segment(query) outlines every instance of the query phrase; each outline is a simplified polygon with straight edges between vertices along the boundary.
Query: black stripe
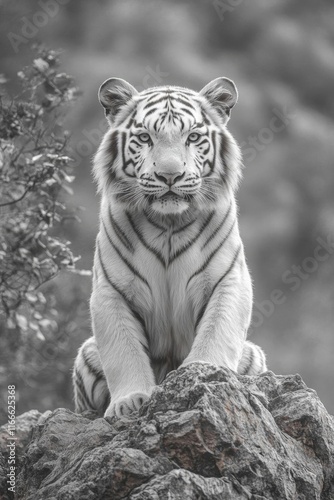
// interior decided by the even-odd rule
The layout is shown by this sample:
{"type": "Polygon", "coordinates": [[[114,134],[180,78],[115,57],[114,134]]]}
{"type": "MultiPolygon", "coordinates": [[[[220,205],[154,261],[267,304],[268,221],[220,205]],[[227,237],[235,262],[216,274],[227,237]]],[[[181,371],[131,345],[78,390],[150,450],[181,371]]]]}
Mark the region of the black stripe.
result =
{"type": "Polygon", "coordinates": [[[148,89],[144,91],[143,92],[143,98],[139,100],[146,100],[148,101],[156,97],[158,97],[156,96],[162,93],[162,92],[156,89],[148,89]],[[150,97],[147,97],[148,96],[150,97]]]}
{"type": "Polygon", "coordinates": [[[210,119],[209,119],[207,114],[202,107],[201,109],[203,120],[203,122],[207,125],[211,125],[211,123],[210,119]]]}
{"type": "Polygon", "coordinates": [[[131,242],[113,217],[111,213],[111,211],[109,208],[109,219],[114,230],[117,236],[121,242],[129,251],[133,253],[134,252],[134,248],[131,242]]]}
{"type": "Polygon", "coordinates": [[[203,142],[198,143],[197,146],[198,147],[202,146],[203,144],[208,143],[208,138],[209,140],[208,136],[205,136],[202,141],[203,142]]]}
{"type": "Polygon", "coordinates": [[[210,150],[210,145],[209,143],[207,147],[203,152],[202,150],[200,154],[203,156],[207,155],[210,150]]]}
{"type": "Polygon", "coordinates": [[[135,225],[131,215],[129,212],[126,212],[127,217],[132,228],[138,238],[145,247],[146,248],[155,255],[160,262],[163,266],[164,267],[166,267],[166,263],[164,258],[156,249],[151,247],[145,240],[142,234],[138,228],[135,225]]]}
{"type": "Polygon", "coordinates": [[[131,115],[130,113],[129,117],[129,121],[126,125],[124,122],[126,121],[124,119],[123,126],[128,129],[131,128],[131,127],[135,120],[135,116],[137,112],[137,108],[136,110],[135,108],[131,115]]]}
{"type": "MultiPolygon", "coordinates": [[[[81,354],[84,361],[88,369],[94,376],[99,377],[103,372],[98,370],[92,365],[87,353],[86,353],[84,349],[82,349],[81,354]]],[[[85,345],[86,349],[88,348],[85,345]]]]}
{"type": "Polygon", "coordinates": [[[198,325],[205,313],[207,307],[217,287],[231,271],[234,266],[239,255],[241,250],[241,245],[235,254],[230,266],[226,272],[223,275],[216,283],[213,288],[208,299],[204,305],[202,307],[200,311],[196,321],[195,327],[196,329],[198,325]]]}
{"type": "Polygon", "coordinates": [[[147,335],[145,324],[145,323],[143,319],[135,309],[133,304],[128,298],[124,292],[116,285],[113,283],[108,274],[103,263],[99,243],[97,243],[97,245],[98,257],[100,262],[101,268],[105,277],[105,278],[113,289],[122,297],[133,317],[140,323],[143,329],[143,332],[147,340],[148,346],[149,344],[149,339],[147,335]]]}
{"type": "Polygon", "coordinates": [[[171,99],[175,101],[179,102],[183,105],[195,111],[195,109],[191,102],[187,101],[185,97],[183,100],[183,98],[171,96],[171,99]]]}
{"type": "Polygon", "coordinates": [[[157,108],[155,107],[151,109],[147,112],[146,113],[144,119],[145,121],[147,117],[152,114],[156,111],[157,111],[157,108]]]}
{"type": "Polygon", "coordinates": [[[79,391],[77,391],[75,395],[75,410],[78,414],[79,413],[86,410],[87,408],[87,404],[79,391]]]}
{"type": "Polygon", "coordinates": [[[196,129],[205,127],[205,125],[203,121],[201,122],[197,122],[193,125],[191,129],[196,129]]]}
{"type": "MultiPolygon", "coordinates": [[[[194,112],[192,112],[185,108],[180,108],[182,112],[187,114],[193,118],[194,116],[194,112]]],[[[179,113],[176,113],[177,117],[183,116],[179,113]]]]}
{"type": "Polygon", "coordinates": [[[222,241],[216,248],[217,249],[213,250],[205,261],[203,265],[194,273],[191,276],[188,280],[187,284],[187,288],[192,279],[199,274],[204,271],[204,270],[209,264],[212,259],[222,247],[231,233],[235,225],[235,219],[229,230],[227,234],[222,241]]]}
{"type": "Polygon", "coordinates": [[[164,95],[163,96],[159,98],[154,101],[152,101],[147,104],[143,107],[143,110],[145,110],[154,106],[159,103],[167,99],[170,96],[164,95]]]}
{"type": "MultiPolygon", "coordinates": [[[[183,226],[179,228],[174,231],[173,232],[173,236],[178,233],[182,232],[191,226],[197,219],[195,219],[191,221],[183,226]]],[[[183,185],[182,187],[184,187],[183,185]]]]}
{"type": "Polygon", "coordinates": [[[211,103],[207,100],[206,101],[206,109],[204,114],[203,103],[201,103],[203,114],[204,119],[205,117],[205,123],[212,125],[214,125],[220,129],[221,129],[221,124],[222,126],[221,120],[217,120],[217,118],[213,113],[209,111],[213,110],[217,111],[216,110],[211,103]]]}
{"type": "Polygon", "coordinates": [[[153,125],[154,130],[157,131],[158,124],[159,120],[159,118],[157,118],[153,125]]]}
{"type": "Polygon", "coordinates": [[[224,174],[226,175],[228,174],[227,169],[228,171],[228,166],[225,160],[225,157],[228,155],[229,151],[229,141],[227,136],[223,133],[220,134],[220,138],[221,141],[220,146],[220,156],[223,166],[224,170],[224,174]]]}
{"type": "MultiPolygon", "coordinates": [[[[143,165],[145,160],[143,159],[141,159],[139,165],[138,167],[137,165],[137,174],[139,173],[143,165]]],[[[136,158],[138,158],[138,156],[140,156],[138,153],[136,158]]]]}
{"type": "Polygon", "coordinates": [[[212,174],[215,165],[216,159],[216,150],[217,146],[216,141],[216,132],[214,131],[213,130],[211,136],[213,147],[213,157],[212,161],[206,160],[203,164],[203,172],[206,165],[208,165],[210,169],[210,172],[202,177],[206,177],[212,174]]]}
{"type": "Polygon", "coordinates": [[[75,369],[75,376],[76,378],[75,383],[80,392],[81,393],[79,393],[82,400],[83,400],[87,407],[93,410],[94,410],[94,408],[88,398],[88,396],[86,392],[83,380],[81,375],[77,369],[75,369]]]}
{"type": "Polygon", "coordinates": [[[164,227],[159,224],[155,221],[151,219],[149,215],[144,211],[144,214],[148,222],[156,228],[163,232],[166,232],[167,230],[168,229],[164,227]]]}
{"type": "Polygon", "coordinates": [[[113,166],[114,162],[118,155],[118,133],[117,131],[113,131],[110,136],[108,145],[107,150],[109,154],[109,158],[106,167],[107,172],[108,176],[108,181],[111,182],[116,178],[116,174],[114,170],[113,171],[113,166]]]}
{"type": "Polygon", "coordinates": [[[83,349],[81,353],[86,366],[92,375],[94,375],[95,379],[92,385],[91,392],[91,398],[93,402],[94,400],[94,392],[97,385],[101,380],[105,380],[106,383],[106,381],[105,376],[103,371],[100,371],[95,368],[91,363],[84,350],[83,349]]]}
{"type": "Polygon", "coordinates": [[[196,234],[194,238],[189,241],[185,246],[177,251],[170,259],[169,263],[171,263],[175,260],[185,252],[196,242],[203,232],[208,224],[209,224],[212,218],[216,211],[212,211],[203,223],[200,228],[198,233],[196,234]]]}
{"type": "Polygon", "coordinates": [[[148,282],[134,266],[123,256],[121,252],[116,246],[113,242],[110,236],[104,223],[103,219],[101,219],[103,227],[110,244],[112,247],[116,252],[122,261],[127,265],[131,272],[147,285],[151,293],[151,288],[148,282]]]}
{"type": "Polygon", "coordinates": [[[122,168],[124,172],[126,167],[125,152],[125,148],[126,138],[127,134],[124,132],[121,133],[122,143],[121,147],[122,153],[122,168]]]}
{"type": "Polygon", "coordinates": [[[223,219],[216,229],[213,231],[202,247],[201,250],[203,250],[208,244],[216,235],[225,223],[231,211],[232,205],[232,203],[230,203],[229,208],[223,219]]]}
{"type": "Polygon", "coordinates": [[[131,142],[137,146],[140,147],[142,146],[142,144],[138,142],[136,138],[138,136],[132,136],[131,138],[131,142]]]}
{"type": "Polygon", "coordinates": [[[137,107],[135,102],[132,100],[127,102],[126,106],[130,109],[126,109],[125,105],[123,111],[123,112],[127,111],[126,112],[125,116],[117,116],[116,119],[115,127],[119,127],[121,125],[125,126],[124,125],[124,124],[131,116],[136,114],[137,109],[135,108],[137,107]]]}
{"type": "Polygon", "coordinates": [[[135,177],[135,174],[133,174],[133,175],[126,172],[126,168],[132,163],[134,167],[132,160],[130,160],[126,161],[125,156],[125,147],[127,134],[126,132],[122,132],[121,134],[122,140],[122,147],[121,145],[122,153],[122,169],[125,175],[129,177],[135,177]]]}
{"type": "Polygon", "coordinates": [[[131,117],[127,125],[125,125],[125,128],[130,129],[134,122],[134,119],[135,118],[131,117]]]}

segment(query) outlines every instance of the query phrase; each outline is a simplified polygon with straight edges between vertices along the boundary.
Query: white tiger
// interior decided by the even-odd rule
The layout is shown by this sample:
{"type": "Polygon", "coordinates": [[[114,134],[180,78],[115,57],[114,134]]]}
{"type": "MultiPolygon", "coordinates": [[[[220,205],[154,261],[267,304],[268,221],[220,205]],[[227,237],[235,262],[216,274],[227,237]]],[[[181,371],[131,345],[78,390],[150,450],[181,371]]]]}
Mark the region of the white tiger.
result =
{"type": "Polygon", "coordinates": [[[86,341],[79,351],[73,372],[76,411],[94,409],[107,416],[127,414],[139,408],[169,371],[195,361],[207,362],[226,367],[243,374],[257,374],[266,370],[265,356],[261,348],[246,340],[252,309],[252,287],[238,228],[237,211],[234,193],[241,175],[241,157],[239,148],[226,127],[231,110],[237,101],[237,91],[233,82],[226,78],[216,78],[198,93],[185,88],[170,86],[152,88],[139,93],[133,86],[121,79],[111,78],[100,87],[99,96],[110,125],[95,157],[94,170],[99,190],[102,196],[100,230],[97,237],[93,277],[93,290],[90,303],[94,336],[86,341]]]}

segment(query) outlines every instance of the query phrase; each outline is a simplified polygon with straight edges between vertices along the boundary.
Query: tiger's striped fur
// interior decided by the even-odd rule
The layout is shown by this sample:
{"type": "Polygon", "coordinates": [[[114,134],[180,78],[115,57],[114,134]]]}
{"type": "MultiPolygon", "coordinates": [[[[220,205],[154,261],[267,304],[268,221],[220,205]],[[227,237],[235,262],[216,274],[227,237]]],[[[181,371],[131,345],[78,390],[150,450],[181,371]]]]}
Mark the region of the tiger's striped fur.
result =
{"type": "Polygon", "coordinates": [[[94,173],[102,196],[100,217],[101,223],[96,243],[91,310],[94,337],[87,340],[79,351],[74,368],[74,383],[76,410],[95,409],[106,415],[122,415],[138,408],[149,396],[155,385],[163,380],[169,371],[193,361],[211,362],[245,374],[256,374],[266,370],[265,355],[259,347],[246,340],[252,309],[252,286],[238,229],[237,210],[234,194],[241,176],[241,162],[239,148],[226,127],[230,112],[237,100],[237,91],[232,81],[221,77],[210,83],[199,93],[179,87],[157,87],[139,93],[124,80],[113,78],[101,85],[99,96],[110,125],[95,158],[94,173]]]}

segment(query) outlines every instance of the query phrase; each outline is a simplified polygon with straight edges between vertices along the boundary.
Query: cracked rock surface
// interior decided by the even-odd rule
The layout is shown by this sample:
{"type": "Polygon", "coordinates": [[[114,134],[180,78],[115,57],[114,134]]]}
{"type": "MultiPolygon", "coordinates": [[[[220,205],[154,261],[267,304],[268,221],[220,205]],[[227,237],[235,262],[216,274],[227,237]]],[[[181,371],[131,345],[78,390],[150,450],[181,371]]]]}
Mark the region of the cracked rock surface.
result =
{"type": "Polygon", "coordinates": [[[30,421],[33,432],[25,435],[25,452],[20,459],[20,471],[17,477],[17,498],[27,500],[97,500],[101,499],[162,500],[200,499],[211,500],[334,500],[334,419],[327,412],[315,392],[306,386],[299,375],[289,376],[278,376],[268,372],[257,377],[240,376],[230,371],[207,364],[194,363],[170,373],[162,385],[156,388],[148,402],[131,419],[125,420],[95,418],[94,414],[77,415],[66,409],[59,409],[42,415],[27,413],[20,418],[30,421]]]}

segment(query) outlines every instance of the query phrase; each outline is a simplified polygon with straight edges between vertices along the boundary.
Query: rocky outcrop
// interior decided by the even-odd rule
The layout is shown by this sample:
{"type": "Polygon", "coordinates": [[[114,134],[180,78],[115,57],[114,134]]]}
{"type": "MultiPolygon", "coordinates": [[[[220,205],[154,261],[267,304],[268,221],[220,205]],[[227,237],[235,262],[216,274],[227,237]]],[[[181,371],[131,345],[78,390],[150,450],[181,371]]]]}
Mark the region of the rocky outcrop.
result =
{"type": "Polygon", "coordinates": [[[24,457],[24,452],[31,439],[33,429],[41,417],[43,415],[36,410],[32,410],[17,417],[15,423],[15,432],[12,436],[8,431],[7,425],[0,426],[0,500],[11,500],[14,496],[9,489],[11,487],[9,473],[11,471],[10,467],[15,467],[15,479],[24,457]],[[16,443],[15,444],[13,449],[12,443],[16,443]],[[13,457],[11,453],[12,448],[13,450],[13,457]]]}
{"type": "Polygon", "coordinates": [[[156,389],[148,402],[131,419],[125,420],[95,418],[93,414],[77,415],[63,408],[43,415],[34,427],[17,479],[17,498],[27,500],[92,500],[107,499],[156,500],[160,499],[255,500],[334,500],[334,419],[329,415],[313,390],[307,388],[300,376],[277,376],[270,372],[257,377],[246,377],[206,364],[194,363],[169,374],[164,383],[156,389]]]}

